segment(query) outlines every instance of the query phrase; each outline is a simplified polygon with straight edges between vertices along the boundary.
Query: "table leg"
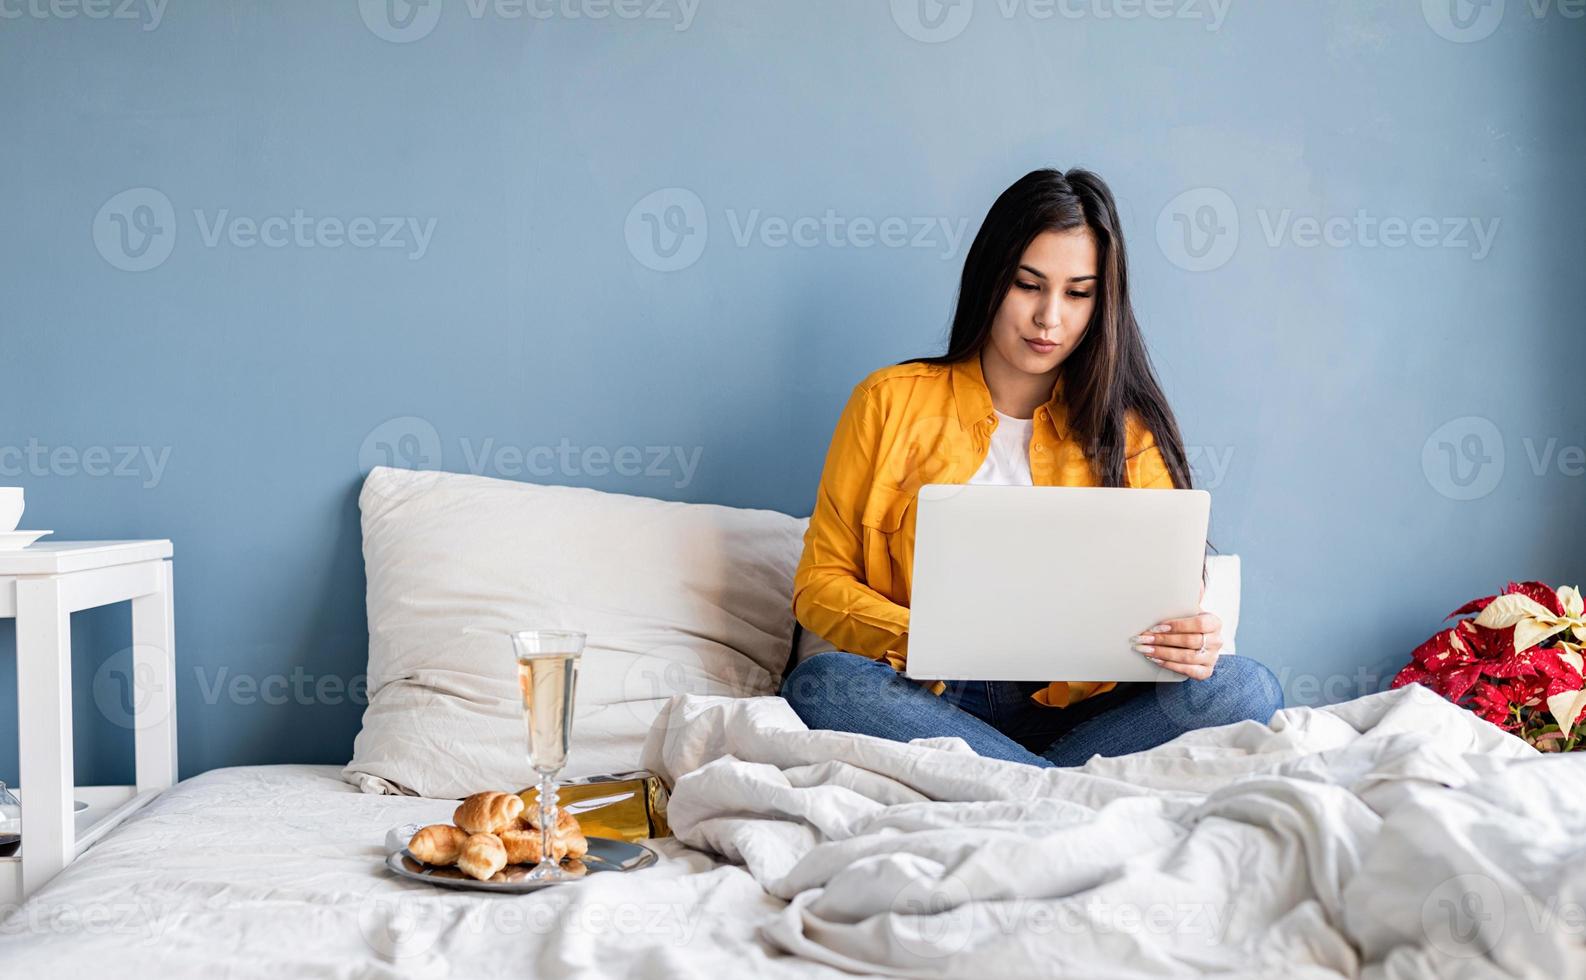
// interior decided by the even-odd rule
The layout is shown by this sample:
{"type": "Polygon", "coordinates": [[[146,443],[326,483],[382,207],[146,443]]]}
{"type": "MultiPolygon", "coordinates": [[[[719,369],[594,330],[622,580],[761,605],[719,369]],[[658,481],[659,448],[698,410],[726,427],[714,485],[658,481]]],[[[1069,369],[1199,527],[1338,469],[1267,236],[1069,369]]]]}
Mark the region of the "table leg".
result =
{"type": "Polygon", "coordinates": [[[164,560],[160,565],[160,587],[157,592],[132,599],[133,662],[132,681],[139,689],[133,703],[137,714],[134,720],[136,789],[140,793],[150,789],[167,789],[177,781],[176,673],[175,666],[172,563],[164,560]]]}
{"type": "Polygon", "coordinates": [[[73,803],[74,777],[71,672],[71,636],[69,612],[62,596],[62,583],[56,578],[17,579],[16,635],[20,780],[23,835],[22,860],[22,895],[30,895],[64,868],[76,854],[73,803]]]}

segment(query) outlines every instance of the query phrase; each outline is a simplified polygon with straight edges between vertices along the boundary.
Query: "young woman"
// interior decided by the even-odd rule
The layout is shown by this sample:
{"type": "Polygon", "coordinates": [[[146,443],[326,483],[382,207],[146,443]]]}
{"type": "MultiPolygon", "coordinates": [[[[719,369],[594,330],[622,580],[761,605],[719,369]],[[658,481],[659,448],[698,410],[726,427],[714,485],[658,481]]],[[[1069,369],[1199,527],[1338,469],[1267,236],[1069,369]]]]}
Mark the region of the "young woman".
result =
{"type": "Polygon", "coordinates": [[[916,490],[925,483],[1188,488],[1192,483],[1178,426],[1151,368],[1129,298],[1124,243],[1112,194],[1098,175],[1076,169],[1031,172],[1007,189],[992,206],[966,257],[947,353],[878,370],[856,386],[833,435],[795,582],[794,611],[800,624],[842,650],[814,656],[789,673],[781,691],[807,725],[897,739],[958,735],[982,755],[1046,766],[1079,765],[1094,755],[1118,755],[1150,748],[1194,728],[1269,718],[1283,704],[1276,679],[1257,661],[1220,655],[1222,623],[1211,613],[1142,627],[1132,641],[1141,655],[1190,679],[1179,684],[984,681],[914,682],[901,675],[907,654],[916,490]]]}

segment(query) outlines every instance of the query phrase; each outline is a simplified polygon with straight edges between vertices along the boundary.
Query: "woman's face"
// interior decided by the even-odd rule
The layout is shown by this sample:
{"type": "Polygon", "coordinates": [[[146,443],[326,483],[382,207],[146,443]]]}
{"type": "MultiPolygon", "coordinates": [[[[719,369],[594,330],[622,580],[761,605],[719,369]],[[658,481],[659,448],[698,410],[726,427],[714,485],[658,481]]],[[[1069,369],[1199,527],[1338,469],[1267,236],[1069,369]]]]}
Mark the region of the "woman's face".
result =
{"type": "Polygon", "coordinates": [[[1033,239],[1023,253],[1012,283],[993,320],[988,352],[1019,372],[1035,375],[1052,375],[1080,341],[1095,309],[1098,280],[1098,251],[1093,232],[1084,226],[1066,231],[1044,231],[1033,239]]]}

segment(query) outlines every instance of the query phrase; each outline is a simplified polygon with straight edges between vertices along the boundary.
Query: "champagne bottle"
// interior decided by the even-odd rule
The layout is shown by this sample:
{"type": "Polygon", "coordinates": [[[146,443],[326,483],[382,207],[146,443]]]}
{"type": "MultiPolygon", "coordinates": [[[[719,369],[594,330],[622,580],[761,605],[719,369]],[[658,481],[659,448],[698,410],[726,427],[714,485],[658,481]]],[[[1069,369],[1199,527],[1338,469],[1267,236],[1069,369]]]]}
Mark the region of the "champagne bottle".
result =
{"type": "MultiPolygon", "coordinates": [[[[631,842],[671,836],[666,817],[668,791],[658,776],[646,771],[635,771],[616,774],[593,776],[557,784],[557,805],[574,813],[586,837],[603,837],[631,842]]],[[[518,792],[528,812],[538,812],[538,787],[529,787],[518,792]]]]}

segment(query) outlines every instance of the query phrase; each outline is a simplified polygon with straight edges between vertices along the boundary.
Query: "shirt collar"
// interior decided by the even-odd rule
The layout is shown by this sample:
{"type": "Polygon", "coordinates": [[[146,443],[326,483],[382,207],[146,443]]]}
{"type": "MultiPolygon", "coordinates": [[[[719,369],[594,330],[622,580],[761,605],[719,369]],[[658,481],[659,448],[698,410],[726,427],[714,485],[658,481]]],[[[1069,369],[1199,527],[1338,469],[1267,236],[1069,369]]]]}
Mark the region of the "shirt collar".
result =
{"type": "MultiPolygon", "coordinates": [[[[966,431],[992,415],[994,408],[988,387],[985,381],[979,353],[950,365],[952,385],[958,419],[966,431]]],[[[1066,406],[1062,399],[1062,380],[1059,376],[1051,399],[1043,406],[1059,439],[1065,438],[1067,418],[1066,406]]],[[[1042,413],[1038,409],[1037,419],[1042,413]]]]}

